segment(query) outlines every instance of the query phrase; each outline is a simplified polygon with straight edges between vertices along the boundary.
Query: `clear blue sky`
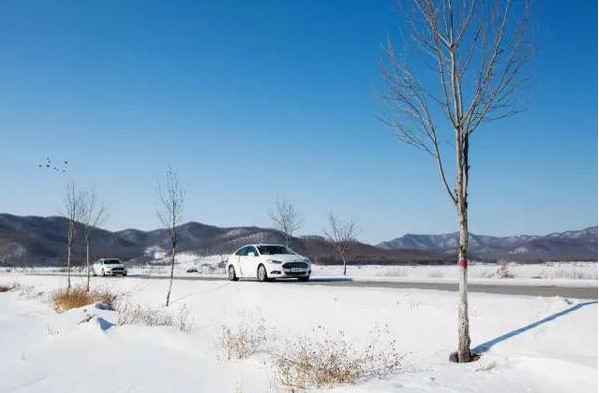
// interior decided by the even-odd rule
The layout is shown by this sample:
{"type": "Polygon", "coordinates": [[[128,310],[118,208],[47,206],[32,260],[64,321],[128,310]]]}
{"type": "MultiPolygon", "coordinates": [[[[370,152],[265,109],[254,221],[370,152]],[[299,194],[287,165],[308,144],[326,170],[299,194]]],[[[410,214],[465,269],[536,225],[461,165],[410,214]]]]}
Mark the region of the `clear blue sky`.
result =
{"type": "MultiPolygon", "coordinates": [[[[271,226],[267,212],[279,195],[293,202],[306,220],[302,233],[321,233],[329,209],[360,222],[362,240],[375,243],[407,233],[442,233],[456,230],[455,213],[441,187],[432,160],[402,144],[376,120],[380,46],[388,33],[393,36],[401,20],[392,1],[98,1],[36,1],[8,0],[0,4],[0,211],[17,214],[56,215],[66,180],[72,179],[81,186],[94,186],[110,208],[109,229],[157,228],[155,181],[169,163],[179,168],[187,194],[186,219],[224,226],[247,225],[271,226]],[[65,176],[37,168],[47,158],[70,161],[65,176]]],[[[473,140],[470,215],[472,232],[497,235],[529,233],[538,234],[597,225],[597,2],[536,1],[534,25],[537,53],[530,69],[534,75],[528,112],[479,131],[473,140]]]]}

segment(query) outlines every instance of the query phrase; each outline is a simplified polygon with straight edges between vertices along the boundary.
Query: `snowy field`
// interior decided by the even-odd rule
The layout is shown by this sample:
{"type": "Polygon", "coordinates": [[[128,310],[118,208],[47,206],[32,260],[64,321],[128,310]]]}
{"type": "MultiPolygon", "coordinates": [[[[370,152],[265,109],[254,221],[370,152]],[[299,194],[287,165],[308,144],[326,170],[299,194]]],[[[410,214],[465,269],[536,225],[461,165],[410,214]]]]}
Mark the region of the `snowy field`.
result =
{"type": "MultiPolygon", "coordinates": [[[[469,267],[469,278],[471,282],[518,283],[534,284],[580,285],[597,286],[598,268],[597,262],[548,262],[537,264],[520,264],[516,263],[500,264],[471,263],[469,267]]],[[[397,266],[369,265],[355,266],[349,265],[347,276],[359,280],[388,280],[411,281],[440,282],[457,282],[457,269],[455,265],[437,266],[397,266]]],[[[195,275],[216,276],[226,277],[224,264],[227,256],[212,256],[202,257],[188,253],[177,254],[175,269],[175,276],[191,276],[195,275]]],[[[141,266],[129,266],[129,273],[133,275],[166,276],[170,274],[170,269],[164,256],[164,252],[160,253],[154,251],[156,258],[154,263],[141,266]]],[[[326,266],[313,264],[313,277],[342,277],[343,267],[338,265],[332,266],[326,266]]],[[[20,268],[8,269],[4,268],[0,271],[10,271],[34,273],[55,272],[65,269],[55,268],[20,268]]],[[[83,273],[85,268],[77,267],[73,270],[78,273],[83,273]]]]}
{"type": "MultiPolygon", "coordinates": [[[[79,393],[90,392],[139,392],[250,393],[289,392],[277,380],[276,357],[286,353],[297,338],[326,343],[327,336],[333,340],[343,337],[359,350],[376,339],[377,346],[388,347],[394,339],[395,347],[402,356],[401,367],[386,377],[367,380],[356,384],[309,390],[335,393],[444,392],[597,392],[597,382],[597,302],[593,301],[473,293],[470,297],[471,328],[473,347],[478,350],[487,349],[479,361],[468,364],[449,363],[448,356],[455,346],[457,295],[449,292],[399,289],[307,286],[290,282],[280,283],[175,280],[171,306],[167,309],[162,306],[169,281],[134,278],[93,278],[93,287],[107,289],[119,295],[119,302],[152,309],[154,314],[170,315],[183,328],[118,325],[119,313],[89,306],[59,314],[54,311],[50,299],[52,292],[66,285],[66,278],[61,276],[30,276],[14,272],[0,274],[0,285],[20,284],[20,288],[0,294],[0,392],[79,393]],[[234,330],[241,324],[257,328],[265,334],[268,345],[242,360],[225,360],[218,343],[224,325],[234,330]]],[[[83,284],[83,277],[74,277],[75,285],[83,284]]]]}

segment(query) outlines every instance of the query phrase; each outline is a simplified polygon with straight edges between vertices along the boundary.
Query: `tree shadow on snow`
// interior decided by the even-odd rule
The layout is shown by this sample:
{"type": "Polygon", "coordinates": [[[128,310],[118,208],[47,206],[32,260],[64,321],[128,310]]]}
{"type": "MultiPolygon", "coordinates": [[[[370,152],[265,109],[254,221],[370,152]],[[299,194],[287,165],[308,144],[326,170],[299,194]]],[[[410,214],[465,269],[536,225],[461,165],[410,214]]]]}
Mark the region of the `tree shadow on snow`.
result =
{"type": "Polygon", "coordinates": [[[599,303],[596,300],[594,301],[583,302],[572,306],[562,311],[548,316],[540,320],[520,328],[516,329],[498,337],[478,345],[471,350],[478,355],[488,351],[492,347],[495,345],[543,324],[554,320],[586,306],[599,303]]]}

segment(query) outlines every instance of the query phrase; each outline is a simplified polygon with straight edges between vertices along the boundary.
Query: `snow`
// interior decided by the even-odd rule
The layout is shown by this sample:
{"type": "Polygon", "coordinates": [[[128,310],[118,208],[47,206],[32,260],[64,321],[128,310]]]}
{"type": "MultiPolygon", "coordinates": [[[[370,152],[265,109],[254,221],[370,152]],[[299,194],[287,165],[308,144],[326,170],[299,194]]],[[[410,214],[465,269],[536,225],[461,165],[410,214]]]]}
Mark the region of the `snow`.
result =
{"type": "MultiPolygon", "coordinates": [[[[507,267],[511,278],[502,278],[498,271],[501,264],[475,263],[469,264],[469,281],[474,282],[513,283],[517,282],[532,285],[559,284],[573,286],[577,285],[596,286],[598,275],[598,262],[550,262],[535,264],[508,263],[507,267]]],[[[443,265],[439,266],[429,265],[398,266],[394,265],[363,265],[357,266],[349,265],[347,276],[356,279],[394,279],[431,282],[456,282],[458,272],[455,265],[443,265]]],[[[187,276],[191,274],[210,275],[226,277],[224,262],[229,256],[201,256],[188,252],[183,252],[176,255],[175,276],[187,276]],[[194,272],[187,272],[193,267],[194,272]]],[[[145,265],[128,265],[130,274],[165,276],[170,274],[170,261],[166,251],[156,248],[145,250],[156,257],[154,261],[145,265]]],[[[342,272],[342,266],[319,265],[312,264],[313,276],[324,276],[331,277],[340,276],[342,272]]],[[[61,268],[34,268],[0,268],[0,272],[12,271],[34,273],[54,272],[62,270],[61,268]]],[[[80,273],[84,272],[84,267],[75,267],[74,271],[80,273]]]]}
{"type": "MultiPolygon", "coordinates": [[[[138,278],[93,278],[95,288],[108,288],[130,303],[147,305],[177,315],[184,306],[193,322],[191,331],[186,333],[171,327],[115,326],[117,313],[88,306],[56,315],[47,297],[52,291],[65,286],[66,278],[61,276],[32,276],[16,273],[2,273],[0,284],[20,283],[23,290],[0,293],[0,392],[202,392],[284,392],[274,381],[272,360],[262,353],[245,360],[226,361],[217,359],[215,345],[222,325],[234,326],[247,315],[261,319],[275,331],[271,340],[284,350],[283,339],[310,334],[316,326],[325,326],[330,333],[341,329],[359,345],[369,342],[370,332],[377,326],[386,326],[398,349],[405,355],[403,368],[390,377],[326,390],[333,393],[443,392],[597,392],[597,302],[593,301],[473,293],[470,297],[471,329],[474,347],[492,340],[496,341],[478,362],[460,365],[448,362],[448,356],[455,346],[457,296],[450,292],[401,289],[306,286],[290,282],[275,283],[175,280],[171,308],[162,307],[169,281],[138,278]]],[[[84,277],[73,277],[75,284],[83,283],[84,277]]]]}

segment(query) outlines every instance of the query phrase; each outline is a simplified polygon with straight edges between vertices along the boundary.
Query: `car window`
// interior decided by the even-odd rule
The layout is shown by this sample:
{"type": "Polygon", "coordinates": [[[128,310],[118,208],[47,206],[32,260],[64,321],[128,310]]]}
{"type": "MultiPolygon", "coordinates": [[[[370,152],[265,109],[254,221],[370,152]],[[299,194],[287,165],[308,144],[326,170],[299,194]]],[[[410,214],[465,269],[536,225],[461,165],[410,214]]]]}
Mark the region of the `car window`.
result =
{"type": "Polygon", "coordinates": [[[246,255],[246,252],[248,247],[243,247],[239,249],[239,250],[234,254],[238,256],[242,256],[246,255]]]}
{"type": "Polygon", "coordinates": [[[106,260],[105,259],[104,264],[120,264],[120,260],[116,259],[108,259],[110,260],[106,260]]]}
{"type": "Polygon", "coordinates": [[[292,255],[295,253],[286,247],[281,245],[265,245],[263,246],[258,246],[261,255],[292,255]]]}
{"type": "Polygon", "coordinates": [[[259,254],[255,247],[251,246],[247,248],[249,249],[248,250],[245,255],[247,255],[251,252],[252,252],[256,255],[254,256],[258,256],[259,254]]]}

